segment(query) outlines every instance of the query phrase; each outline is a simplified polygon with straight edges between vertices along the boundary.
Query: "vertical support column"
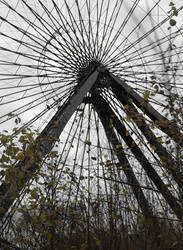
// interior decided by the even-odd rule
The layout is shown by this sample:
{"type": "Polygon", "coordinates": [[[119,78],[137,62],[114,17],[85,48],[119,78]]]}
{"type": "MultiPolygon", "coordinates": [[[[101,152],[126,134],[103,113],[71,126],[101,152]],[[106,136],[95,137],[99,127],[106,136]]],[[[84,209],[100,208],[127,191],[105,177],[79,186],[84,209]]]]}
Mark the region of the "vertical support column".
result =
{"type": "Polygon", "coordinates": [[[0,187],[0,205],[1,211],[0,218],[1,220],[13,203],[18,196],[21,191],[25,186],[27,182],[31,179],[32,174],[36,171],[41,163],[43,158],[48,154],[49,154],[56,141],[58,140],[65,126],[78,106],[79,106],[83,99],[93,86],[97,80],[99,72],[96,69],[81,86],[76,91],[64,105],[59,109],[51,120],[43,130],[40,135],[35,141],[34,158],[35,160],[33,161],[28,157],[18,163],[15,167],[23,170],[25,174],[20,186],[20,184],[17,176],[16,192],[12,194],[10,191],[11,183],[2,183],[0,187]]]}

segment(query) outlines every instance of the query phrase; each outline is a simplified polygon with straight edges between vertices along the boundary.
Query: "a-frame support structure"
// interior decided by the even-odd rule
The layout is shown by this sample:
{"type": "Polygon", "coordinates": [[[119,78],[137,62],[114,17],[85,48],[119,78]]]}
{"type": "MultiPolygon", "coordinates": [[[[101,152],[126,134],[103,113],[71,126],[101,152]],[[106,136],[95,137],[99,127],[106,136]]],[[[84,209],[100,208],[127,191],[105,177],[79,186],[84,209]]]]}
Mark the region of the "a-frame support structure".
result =
{"type": "Polygon", "coordinates": [[[132,190],[141,210],[143,215],[148,218],[153,218],[153,211],[133,170],[123,149],[121,139],[130,148],[132,153],[144,170],[148,177],[155,185],[179,220],[183,220],[183,208],[176,197],[172,193],[160,177],[158,173],[146,157],[131,135],[126,133],[126,128],[112,109],[107,101],[100,95],[100,90],[104,85],[106,80],[106,86],[111,88],[111,90],[122,105],[129,107],[126,111],[148,142],[154,146],[152,150],[157,154],[160,160],[166,160],[166,168],[172,176],[180,189],[183,189],[183,175],[175,168],[176,162],[165,148],[157,139],[155,135],[146,122],[143,113],[145,113],[152,121],[157,123],[160,130],[165,133],[177,143],[183,147],[183,136],[179,131],[176,124],[168,120],[159,113],[148,103],[132,89],[124,81],[110,73],[103,67],[96,65],[95,69],[92,65],[92,72],[88,73],[88,78],[82,79],[82,81],[77,87],[66,103],[60,107],[54,116],[35,141],[35,163],[27,158],[17,164],[15,168],[20,168],[25,170],[25,177],[20,187],[18,183],[16,188],[17,194],[16,198],[9,192],[11,184],[2,183],[0,187],[0,202],[1,212],[0,217],[2,220],[17,197],[22,189],[31,178],[31,173],[35,172],[42,161],[49,153],[60,136],[67,123],[79,105],[83,102],[87,102],[92,104],[100,119],[109,142],[112,146],[118,160],[128,181],[131,185],[132,190]],[[139,112],[140,108],[143,112],[139,112]],[[131,103],[130,99],[134,100],[131,103]],[[111,121],[112,116],[112,125],[111,121]]]}

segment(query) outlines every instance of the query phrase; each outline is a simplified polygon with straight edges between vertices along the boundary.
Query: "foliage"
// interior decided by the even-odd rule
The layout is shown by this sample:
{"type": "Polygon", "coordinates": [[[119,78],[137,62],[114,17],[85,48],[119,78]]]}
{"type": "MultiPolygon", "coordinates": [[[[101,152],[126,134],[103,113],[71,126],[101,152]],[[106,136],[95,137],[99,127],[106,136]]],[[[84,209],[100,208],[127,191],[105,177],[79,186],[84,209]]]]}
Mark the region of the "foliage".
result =
{"type": "MultiPolygon", "coordinates": [[[[68,250],[73,249],[82,250],[91,249],[108,250],[127,249],[154,249],[160,247],[175,247],[180,248],[183,246],[182,237],[182,232],[179,223],[166,222],[155,219],[148,221],[139,214],[135,223],[129,227],[127,224],[120,224],[121,219],[118,208],[111,206],[108,212],[104,202],[101,198],[90,203],[91,210],[88,215],[88,204],[84,197],[79,197],[77,202],[66,203],[63,199],[68,199],[70,190],[70,184],[75,191],[74,173],[68,171],[62,172],[62,177],[60,181],[60,168],[57,159],[58,152],[55,147],[45,160],[41,169],[37,169],[36,174],[32,176],[32,180],[31,185],[27,186],[25,199],[22,201],[22,205],[17,208],[15,217],[10,229],[11,241],[22,249],[28,249],[45,250],[50,249],[57,250],[68,250]]],[[[16,126],[14,130],[15,134],[12,138],[6,130],[0,137],[4,149],[1,156],[1,163],[3,167],[3,177],[5,183],[11,183],[12,190],[12,194],[17,195],[16,192],[17,179],[20,186],[25,173],[23,168],[20,170],[14,168],[15,164],[26,157],[32,158],[34,154],[34,142],[38,132],[31,129],[18,129],[16,126]],[[14,180],[17,175],[16,182],[14,180]]],[[[119,187],[117,184],[113,187],[115,192],[119,192],[119,187]]],[[[111,162],[106,160],[105,166],[111,166],[111,162]]],[[[124,190],[124,194],[126,197],[129,193],[124,190]]]]}

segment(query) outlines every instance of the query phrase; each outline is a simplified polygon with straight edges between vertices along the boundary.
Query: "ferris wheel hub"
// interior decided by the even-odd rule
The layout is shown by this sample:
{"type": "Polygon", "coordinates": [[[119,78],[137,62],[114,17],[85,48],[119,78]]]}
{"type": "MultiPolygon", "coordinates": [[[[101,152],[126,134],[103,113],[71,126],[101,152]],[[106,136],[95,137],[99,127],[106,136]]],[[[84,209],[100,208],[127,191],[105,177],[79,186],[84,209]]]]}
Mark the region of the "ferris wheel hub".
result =
{"type": "Polygon", "coordinates": [[[78,70],[77,79],[78,83],[80,83],[84,80],[86,80],[86,78],[96,70],[99,70],[97,69],[103,67],[103,66],[99,61],[95,60],[91,60],[90,62],[85,62],[80,66],[78,70]]]}
{"type": "Polygon", "coordinates": [[[99,73],[98,78],[97,78],[95,83],[90,92],[97,89],[108,87],[110,87],[111,82],[109,78],[109,71],[100,61],[96,60],[92,60],[90,63],[86,63],[86,62],[79,68],[77,77],[78,85],[79,85],[86,81],[87,78],[95,71],[96,71],[99,73]]]}

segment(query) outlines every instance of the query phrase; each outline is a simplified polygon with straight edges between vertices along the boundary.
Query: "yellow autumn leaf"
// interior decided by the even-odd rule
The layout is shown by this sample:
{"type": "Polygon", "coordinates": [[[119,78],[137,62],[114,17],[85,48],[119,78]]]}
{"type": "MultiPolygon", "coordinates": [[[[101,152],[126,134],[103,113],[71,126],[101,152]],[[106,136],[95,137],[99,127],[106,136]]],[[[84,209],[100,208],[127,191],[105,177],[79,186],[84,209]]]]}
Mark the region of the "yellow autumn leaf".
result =
{"type": "Polygon", "coordinates": [[[131,122],[131,120],[130,116],[127,115],[125,119],[127,120],[125,121],[131,122]]]}
{"type": "Polygon", "coordinates": [[[127,93],[130,93],[132,89],[132,87],[128,86],[127,91],[127,93]]]}
{"type": "Polygon", "coordinates": [[[154,150],[155,152],[156,148],[154,145],[150,145],[153,150],[154,150]]]}
{"type": "Polygon", "coordinates": [[[148,90],[147,89],[144,93],[144,100],[147,101],[149,99],[150,91],[148,90]]]}
{"type": "Polygon", "coordinates": [[[129,130],[126,130],[125,132],[126,136],[129,136],[129,130]]]}
{"type": "Polygon", "coordinates": [[[157,140],[158,143],[162,143],[162,138],[160,137],[158,137],[157,140]]]}

